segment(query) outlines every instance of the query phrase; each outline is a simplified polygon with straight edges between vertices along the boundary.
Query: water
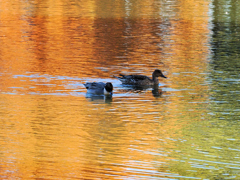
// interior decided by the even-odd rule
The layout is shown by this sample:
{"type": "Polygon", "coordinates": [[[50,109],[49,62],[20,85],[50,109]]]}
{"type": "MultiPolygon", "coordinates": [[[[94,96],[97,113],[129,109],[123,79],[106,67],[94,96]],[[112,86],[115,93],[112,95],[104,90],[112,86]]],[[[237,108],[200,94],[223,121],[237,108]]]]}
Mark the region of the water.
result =
{"type": "Polygon", "coordinates": [[[238,1],[205,0],[191,1],[106,1],[57,1],[53,2],[15,1],[2,1],[0,15],[0,79],[0,130],[0,179],[239,179],[240,167],[239,118],[240,114],[239,67],[239,11],[240,5],[238,1]],[[134,89],[124,85],[112,76],[120,74],[143,74],[150,77],[153,71],[158,68],[162,70],[167,79],[160,79],[159,88],[134,89]],[[82,83],[94,81],[112,82],[114,87],[113,96],[88,96],[82,83]]]}

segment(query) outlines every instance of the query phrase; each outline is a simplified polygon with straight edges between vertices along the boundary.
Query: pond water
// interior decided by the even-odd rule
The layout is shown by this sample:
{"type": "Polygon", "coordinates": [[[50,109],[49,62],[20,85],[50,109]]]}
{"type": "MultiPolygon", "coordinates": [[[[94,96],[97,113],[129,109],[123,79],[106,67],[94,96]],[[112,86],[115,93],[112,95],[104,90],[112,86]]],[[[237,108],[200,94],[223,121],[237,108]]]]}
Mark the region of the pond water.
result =
{"type": "Polygon", "coordinates": [[[92,0],[88,1],[9,1],[1,0],[0,21],[0,127],[0,179],[152,179],[240,179],[240,77],[239,73],[240,65],[239,47],[240,29],[240,2],[236,0],[183,0],[111,1],[107,0],[99,1],[92,0]],[[128,86],[123,86],[119,80],[113,77],[119,74],[142,74],[150,77],[154,69],[161,69],[167,79],[160,78],[160,85],[156,88],[135,89],[128,86]],[[87,82],[112,82],[114,89],[113,96],[89,96],[83,84],[87,82]]]}

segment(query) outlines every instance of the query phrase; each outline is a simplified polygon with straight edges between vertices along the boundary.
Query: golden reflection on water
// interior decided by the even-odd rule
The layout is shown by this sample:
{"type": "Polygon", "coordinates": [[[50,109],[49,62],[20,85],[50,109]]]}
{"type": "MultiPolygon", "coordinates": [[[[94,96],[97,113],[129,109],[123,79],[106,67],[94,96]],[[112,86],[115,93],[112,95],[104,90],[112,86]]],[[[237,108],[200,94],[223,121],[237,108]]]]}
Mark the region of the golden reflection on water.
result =
{"type": "MultiPolygon", "coordinates": [[[[94,105],[86,101],[81,97],[68,97],[29,95],[20,96],[18,95],[1,95],[1,111],[5,108],[8,112],[1,112],[1,118],[5,120],[1,122],[1,137],[5,141],[1,141],[2,147],[2,161],[5,162],[3,167],[2,176],[6,176],[10,178],[19,177],[24,179],[30,176],[48,178],[52,176],[57,177],[72,176],[90,177],[98,178],[108,176],[108,168],[111,174],[115,175],[128,176],[124,172],[128,168],[136,168],[138,165],[133,161],[146,161],[146,167],[153,160],[154,156],[144,152],[150,150],[157,154],[159,130],[158,123],[155,119],[161,121],[156,113],[152,113],[146,110],[139,114],[137,109],[133,110],[129,110],[128,103],[119,108],[118,102],[115,106],[107,104],[100,107],[98,104],[94,105]],[[126,155],[131,159],[130,162],[126,161],[126,155]],[[141,156],[141,160],[135,159],[141,156]]],[[[164,127],[164,132],[168,129],[164,127]]],[[[163,163],[166,160],[162,159],[163,163]]]]}
{"type": "MultiPolygon", "coordinates": [[[[2,45],[0,49],[1,91],[0,100],[1,124],[2,130],[0,134],[1,138],[1,174],[2,178],[43,179],[79,178],[84,179],[110,179],[116,177],[124,178],[147,177],[175,177],[169,170],[169,166],[174,167],[179,144],[178,139],[185,138],[185,129],[193,122],[204,120],[207,114],[206,105],[208,87],[205,83],[208,53],[208,1],[197,1],[160,2],[152,1],[135,1],[129,4],[125,1],[77,1],[73,2],[63,1],[50,2],[46,1],[25,3],[18,1],[0,2],[5,8],[0,14],[3,19],[0,30],[2,45]],[[157,97],[149,90],[143,91],[125,92],[118,81],[111,77],[120,73],[140,73],[151,76],[152,71],[157,68],[161,68],[169,79],[161,80],[167,90],[157,97]],[[81,83],[94,78],[111,81],[116,85],[113,97],[108,103],[101,103],[101,97],[97,101],[85,97],[85,90],[81,83]],[[169,11],[168,6],[174,9],[169,11]]],[[[173,169],[173,173],[182,174],[178,169],[173,169]]]]}

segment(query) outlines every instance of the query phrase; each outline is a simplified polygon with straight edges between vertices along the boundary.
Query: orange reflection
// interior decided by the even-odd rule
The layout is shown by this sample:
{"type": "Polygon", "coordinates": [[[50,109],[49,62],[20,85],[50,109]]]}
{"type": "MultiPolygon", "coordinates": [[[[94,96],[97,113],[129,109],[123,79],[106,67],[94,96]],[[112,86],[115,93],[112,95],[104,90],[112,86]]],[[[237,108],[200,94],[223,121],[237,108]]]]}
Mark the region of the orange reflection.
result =
{"type": "MultiPolygon", "coordinates": [[[[208,40],[208,3],[204,1],[181,1],[173,11],[161,9],[163,5],[153,1],[135,1],[131,4],[123,4],[123,1],[112,1],[110,5],[105,1],[70,2],[66,1],[39,1],[23,4],[19,1],[2,1],[0,5],[6,9],[0,12],[0,16],[4,19],[0,27],[2,45],[0,49],[0,66],[3,73],[0,86],[2,92],[13,92],[17,95],[1,94],[2,127],[1,137],[6,140],[1,142],[4,149],[2,153],[2,160],[4,164],[0,173],[5,177],[26,179],[31,178],[49,179],[53,177],[61,178],[108,179],[114,175],[127,177],[133,175],[135,171],[127,171],[127,169],[138,166],[138,161],[145,162],[150,170],[154,170],[158,168],[164,172],[168,168],[162,167],[155,167],[150,163],[158,157],[157,161],[168,163],[171,158],[159,155],[159,149],[173,149],[177,146],[165,137],[180,138],[182,129],[191,121],[193,114],[185,115],[187,120],[179,124],[180,114],[190,108],[196,110],[194,116],[200,116],[202,107],[198,104],[186,104],[193,101],[204,102],[207,98],[205,94],[207,87],[202,85],[205,81],[205,76],[200,74],[206,71],[208,50],[207,44],[208,40]],[[69,81],[52,78],[49,83],[43,75],[54,77],[59,76],[86,78],[92,77],[99,78],[108,78],[121,72],[140,73],[150,76],[155,68],[159,68],[168,73],[169,79],[163,81],[171,89],[193,89],[198,91],[197,95],[188,96],[188,91],[181,91],[175,96],[167,96],[157,99],[147,92],[136,99],[127,97],[114,98],[113,104],[98,105],[88,101],[83,97],[51,95],[47,96],[42,94],[66,90],[64,86],[69,81]],[[42,75],[37,78],[14,78],[15,75],[37,74],[42,75]],[[182,72],[194,72],[198,76],[185,76],[182,72]],[[43,95],[27,95],[34,92],[43,95]],[[145,153],[154,151],[157,155],[145,153]],[[108,14],[105,8],[111,10],[108,14]],[[180,76],[173,76],[177,72],[180,76]],[[164,19],[159,15],[164,14],[164,19]],[[16,92],[14,88],[19,87],[16,92]]],[[[147,175],[142,172],[137,175],[147,175]]]]}

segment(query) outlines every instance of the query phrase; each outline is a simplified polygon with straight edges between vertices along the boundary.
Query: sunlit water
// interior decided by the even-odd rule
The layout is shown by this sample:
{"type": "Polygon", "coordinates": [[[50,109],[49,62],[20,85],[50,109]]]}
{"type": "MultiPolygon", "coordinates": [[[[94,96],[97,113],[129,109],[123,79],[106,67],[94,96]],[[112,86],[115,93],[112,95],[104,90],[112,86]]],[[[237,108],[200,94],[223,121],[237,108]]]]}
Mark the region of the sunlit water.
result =
{"type": "Polygon", "coordinates": [[[239,118],[240,114],[239,67],[239,12],[240,5],[238,1],[215,1],[200,0],[196,1],[76,1],[35,2],[1,1],[0,39],[1,43],[0,52],[0,123],[1,127],[0,136],[0,179],[240,179],[240,147],[239,118]],[[136,89],[124,85],[112,76],[120,74],[143,74],[150,77],[154,69],[161,69],[168,79],[160,79],[159,87],[136,89]],[[113,82],[114,92],[111,97],[102,95],[94,96],[87,94],[83,82],[113,82]]]}

